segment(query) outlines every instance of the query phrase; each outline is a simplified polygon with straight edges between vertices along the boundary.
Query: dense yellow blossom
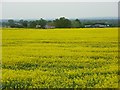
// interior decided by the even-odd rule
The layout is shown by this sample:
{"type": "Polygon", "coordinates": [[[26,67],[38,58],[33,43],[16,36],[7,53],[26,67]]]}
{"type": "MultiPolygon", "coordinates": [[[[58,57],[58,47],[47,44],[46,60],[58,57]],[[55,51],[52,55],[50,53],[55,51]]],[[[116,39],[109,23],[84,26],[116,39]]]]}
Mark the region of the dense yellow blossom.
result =
{"type": "Polygon", "coordinates": [[[16,29],[8,28],[3,28],[2,35],[2,82],[3,88],[87,88],[117,88],[118,86],[118,33],[118,29],[116,28],[90,28],[68,29],[20,29],[14,28],[16,29]]]}

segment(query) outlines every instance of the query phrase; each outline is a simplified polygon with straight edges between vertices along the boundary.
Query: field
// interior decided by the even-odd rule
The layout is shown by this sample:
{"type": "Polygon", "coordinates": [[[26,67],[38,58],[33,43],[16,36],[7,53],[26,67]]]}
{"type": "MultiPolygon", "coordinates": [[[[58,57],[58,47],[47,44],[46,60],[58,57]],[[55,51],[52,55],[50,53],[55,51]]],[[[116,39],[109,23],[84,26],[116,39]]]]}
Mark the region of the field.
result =
{"type": "Polygon", "coordinates": [[[116,28],[93,28],[65,29],[30,29],[20,29],[4,28],[2,31],[2,85],[4,89],[7,88],[117,88],[118,86],[118,29],[116,28]]]}

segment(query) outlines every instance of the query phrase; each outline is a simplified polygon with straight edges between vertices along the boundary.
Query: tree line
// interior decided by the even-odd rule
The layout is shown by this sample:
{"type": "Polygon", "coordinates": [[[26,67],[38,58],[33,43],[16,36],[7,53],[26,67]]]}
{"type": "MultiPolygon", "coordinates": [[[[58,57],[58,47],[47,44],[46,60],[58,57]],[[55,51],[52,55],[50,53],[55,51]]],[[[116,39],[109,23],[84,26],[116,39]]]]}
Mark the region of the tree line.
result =
{"type": "Polygon", "coordinates": [[[16,21],[12,19],[10,19],[6,22],[3,22],[2,25],[4,27],[19,28],[46,28],[46,24],[47,25],[49,29],[50,28],[53,26],[56,28],[78,28],[83,27],[83,26],[80,20],[79,19],[71,20],[68,19],[64,17],[60,17],[60,18],[53,20],[46,20],[42,18],[38,20],[29,20],[31,21],[26,20],[22,20],[16,21]]]}

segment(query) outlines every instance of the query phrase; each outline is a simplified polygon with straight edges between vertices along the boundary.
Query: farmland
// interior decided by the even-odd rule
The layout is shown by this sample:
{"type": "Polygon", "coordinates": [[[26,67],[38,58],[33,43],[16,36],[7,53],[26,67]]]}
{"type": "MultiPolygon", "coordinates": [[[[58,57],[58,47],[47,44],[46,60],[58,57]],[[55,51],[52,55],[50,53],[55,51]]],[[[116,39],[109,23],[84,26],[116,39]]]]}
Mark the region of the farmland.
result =
{"type": "Polygon", "coordinates": [[[8,28],[3,28],[2,33],[2,85],[4,89],[7,88],[109,88],[117,88],[118,86],[118,29],[116,28],[89,28],[67,29],[20,29],[14,28],[16,29],[8,28]]]}

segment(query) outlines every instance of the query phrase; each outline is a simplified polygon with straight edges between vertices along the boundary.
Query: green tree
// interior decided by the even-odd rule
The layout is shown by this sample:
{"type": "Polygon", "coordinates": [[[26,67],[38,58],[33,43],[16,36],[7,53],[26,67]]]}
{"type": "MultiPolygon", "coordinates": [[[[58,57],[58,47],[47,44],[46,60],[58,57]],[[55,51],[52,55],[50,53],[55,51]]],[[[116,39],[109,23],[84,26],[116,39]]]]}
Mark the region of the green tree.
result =
{"type": "Polygon", "coordinates": [[[15,28],[15,21],[13,19],[9,19],[11,20],[8,20],[8,25],[13,28],[14,26],[15,28]]]}
{"type": "Polygon", "coordinates": [[[55,26],[55,23],[54,22],[49,20],[48,22],[47,20],[47,25],[54,26],[55,26]]]}
{"type": "Polygon", "coordinates": [[[23,20],[20,20],[19,23],[25,28],[29,27],[28,26],[28,21],[24,20],[26,21],[23,20]]]}
{"type": "Polygon", "coordinates": [[[29,26],[27,27],[32,28],[36,28],[37,23],[35,22],[37,21],[30,21],[29,24],[29,26]]]}
{"type": "Polygon", "coordinates": [[[70,20],[65,18],[66,17],[61,17],[61,18],[54,20],[55,27],[60,28],[70,28],[71,26],[71,21],[70,20]]]}
{"type": "Polygon", "coordinates": [[[73,28],[79,28],[80,26],[79,22],[78,22],[74,20],[72,21],[71,22],[72,25],[70,26],[73,28]]]}
{"type": "Polygon", "coordinates": [[[82,25],[79,19],[78,19],[71,21],[72,26],[71,24],[71,26],[74,28],[78,28],[82,27],[82,25]]]}
{"type": "Polygon", "coordinates": [[[37,25],[41,25],[41,28],[45,28],[45,26],[47,23],[47,21],[41,18],[40,20],[36,20],[36,23],[37,25]]]}

